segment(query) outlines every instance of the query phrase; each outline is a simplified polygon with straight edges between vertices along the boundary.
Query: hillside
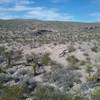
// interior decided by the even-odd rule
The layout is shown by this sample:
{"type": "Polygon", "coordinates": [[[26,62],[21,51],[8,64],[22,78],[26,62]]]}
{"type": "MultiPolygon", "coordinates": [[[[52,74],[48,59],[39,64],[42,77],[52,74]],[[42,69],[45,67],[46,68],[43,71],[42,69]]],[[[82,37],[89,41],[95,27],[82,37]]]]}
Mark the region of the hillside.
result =
{"type": "Polygon", "coordinates": [[[21,20],[18,19],[14,20],[0,20],[0,100],[100,100],[100,23],[89,23],[71,22],[51,21],[29,20],[21,20]]]}

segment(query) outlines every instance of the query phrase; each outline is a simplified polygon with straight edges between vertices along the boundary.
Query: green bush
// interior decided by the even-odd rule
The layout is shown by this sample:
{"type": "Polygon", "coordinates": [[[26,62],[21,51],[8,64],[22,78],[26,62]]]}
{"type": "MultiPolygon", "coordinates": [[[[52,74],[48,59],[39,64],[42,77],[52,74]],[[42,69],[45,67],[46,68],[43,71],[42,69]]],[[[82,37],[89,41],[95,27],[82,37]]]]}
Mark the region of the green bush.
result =
{"type": "Polygon", "coordinates": [[[100,87],[99,87],[95,88],[95,89],[92,94],[92,100],[100,100],[100,87]]]}
{"type": "Polygon", "coordinates": [[[90,77],[91,75],[91,74],[93,66],[92,67],[91,63],[90,63],[86,65],[86,71],[89,75],[90,77]]]}
{"type": "Polygon", "coordinates": [[[41,63],[42,61],[42,64],[47,65],[49,64],[51,60],[49,56],[49,53],[47,53],[43,55],[42,59],[41,63]]]}
{"type": "Polygon", "coordinates": [[[73,97],[73,96],[63,93],[58,90],[57,90],[52,87],[48,86],[38,86],[35,90],[33,98],[33,100],[74,100],[73,97]]]}
{"type": "MultiPolygon", "coordinates": [[[[96,71],[96,73],[94,74],[91,73],[92,70],[88,69],[88,70],[90,74],[86,77],[87,81],[97,81],[99,78],[100,74],[100,70],[99,67],[96,71]]],[[[91,66],[91,68],[92,68],[92,67],[91,66]]]]}
{"type": "Polygon", "coordinates": [[[3,66],[0,66],[0,73],[5,73],[6,71],[2,68],[1,67],[3,66]]]}
{"type": "Polygon", "coordinates": [[[1,81],[0,82],[0,90],[4,88],[4,87],[1,81]]]}
{"type": "Polygon", "coordinates": [[[23,88],[20,86],[13,86],[9,87],[4,87],[3,92],[4,90],[4,96],[3,94],[2,100],[18,100],[18,99],[23,93],[23,88]]]}

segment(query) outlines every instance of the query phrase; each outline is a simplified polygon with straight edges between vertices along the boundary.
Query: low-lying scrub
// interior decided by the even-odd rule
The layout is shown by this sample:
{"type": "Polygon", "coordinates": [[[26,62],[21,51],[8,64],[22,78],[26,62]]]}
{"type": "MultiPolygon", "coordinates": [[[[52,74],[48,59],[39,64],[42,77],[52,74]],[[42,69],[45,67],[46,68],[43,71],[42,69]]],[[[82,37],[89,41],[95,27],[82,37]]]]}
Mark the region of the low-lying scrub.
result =
{"type": "Polygon", "coordinates": [[[59,90],[54,88],[50,86],[38,86],[35,90],[33,98],[33,100],[75,100],[73,96],[72,95],[63,93],[59,91],[59,90]]]}
{"type": "Polygon", "coordinates": [[[99,87],[95,88],[95,89],[92,94],[92,100],[100,100],[100,87],[99,87]]]}
{"type": "Polygon", "coordinates": [[[75,51],[76,50],[74,46],[73,45],[69,45],[71,46],[68,46],[68,52],[70,53],[75,51]]]}
{"type": "Polygon", "coordinates": [[[72,65],[77,64],[79,61],[76,57],[72,55],[73,56],[69,56],[65,59],[72,65]]]}
{"type": "Polygon", "coordinates": [[[62,67],[57,65],[57,66],[55,65],[54,67],[53,65],[52,71],[48,73],[45,73],[43,77],[44,82],[48,82],[53,83],[59,87],[63,87],[63,90],[66,91],[70,90],[70,88],[72,88],[74,84],[74,82],[77,83],[81,83],[80,79],[81,75],[80,73],[75,70],[74,72],[74,70],[66,69],[62,67]]]}
{"type": "Polygon", "coordinates": [[[66,59],[68,62],[70,66],[70,68],[77,69],[79,69],[78,62],[79,64],[80,60],[76,58],[76,57],[72,55],[73,56],[68,56],[66,59]]]}
{"type": "Polygon", "coordinates": [[[47,53],[43,55],[41,59],[41,63],[45,65],[48,65],[49,64],[51,60],[49,56],[51,54],[47,53]]]}
{"type": "Polygon", "coordinates": [[[22,96],[23,92],[23,87],[21,86],[3,86],[1,83],[0,86],[0,90],[2,91],[2,95],[0,97],[1,97],[0,100],[18,100],[19,97],[22,96]]]}

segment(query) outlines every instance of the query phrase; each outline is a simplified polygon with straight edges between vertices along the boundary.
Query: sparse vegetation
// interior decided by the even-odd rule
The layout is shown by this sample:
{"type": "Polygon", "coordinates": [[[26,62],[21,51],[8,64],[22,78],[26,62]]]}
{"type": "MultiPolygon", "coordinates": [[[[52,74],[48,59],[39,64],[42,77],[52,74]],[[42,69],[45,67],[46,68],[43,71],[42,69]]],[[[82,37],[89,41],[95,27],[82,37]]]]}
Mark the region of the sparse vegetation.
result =
{"type": "Polygon", "coordinates": [[[45,65],[51,64],[50,63],[51,60],[49,56],[51,54],[47,53],[46,54],[45,53],[41,59],[41,63],[45,65]]]}
{"type": "MultiPolygon", "coordinates": [[[[4,93],[0,100],[2,99],[3,100],[18,100],[19,97],[22,96],[23,92],[23,88],[20,86],[2,86],[2,88],[0,88],[4,93]]],[[[0,84],[0,86],[1,86],[1,85],[0,84]]]]}
{"type": "Polygon", "coordinates": [[[98,88],[95,88],[92,94],[92,100],[100,100],[100,87],[96,87],[98,88]]]}
{"type": "Polygon", "coordinates": [[[80,63],[80,65],[84,65],[87,64],[87,61],[81,60],[80,63]]]}
{"type": "Polygon", "coordinates": [[[71,44],[68,48],[68,52],[70,53],[75,51],[76,50],[74,46],[72,45],[71,44]]]}
{"type": "Polygon", "coordinates": [[[0,68],[0,73],[5,73],[6,72],[4,68],[3,69],[1,65],[0,68]]]}
{"type": "Polygon", "coordinates": [[[12,50],[5,50],[5,55],[7,63],[7,67],[11,67],[11,62],[12,64],[11,60],[12,62],[12,50]]]}
{"type": "Polygon", "coordinates": [[[58,90],[52,87],[48,86],[40,86],[38,87],[37,87],[34,94],[36,96],[32,97],[35,98],[32,100],[75,100],[73,98],[75,97],[73,96],[69,94],[70,95],[63,93],[62,93],[58,90]]]}
{"type": "Polygon", "coordinates": [[[90,49],[93,51],[94,52],[98,52],[98,47],[94,47],[90,49]]]}
{"type": "Polygon", "coordinates": [[[37,73],[36,68],[38,66],[34,63],[32,64],[34,75],[34,77],[37,73]]]}
{"type": "Polygon", "coordinates": [[[99,88],[94,88],[98,85],[100,85],[100,68],[96,66],[99,65],[96,63],[100,61],[100,23],[96,24],[91,23],[89,24],[84,23],[62,22],[45,21],[21,20],[8,20],[4,21],[0,20],[0,81],[1,79],[0,88],[0,100],[19,100],[19,97],[23,95],[23,91],[24,92],[28,91],[29,98],[33,100],[93,100],[100,100],[99,91],[100,93],[99,88]],[[94,90],[92,94],[88,93],[90,89],[94,90]],[[90,94],[92,95],[92,99],[90,99],[90,94]],[[23,88],[24,84],[25,86],[25,91],[23,88]],[[79,86],[79,92],[77,86],[79,86]],[[75,88],[78,91],[74,91],[75,88]],[[49,51],[51,55],[48,53],[49,51]],[[77,55],[79,52],[79,56],[77,55]],[[55,50],[54,52],[52,51],[55,50]]]}
{"type": "Polygon", "coordinates": [[[72,88],[74,84],[74,82],[77,83],[81,83],[80,76],[81,78],[81,74],[78,72],[73,71],[75,70],[70,70],[69,68],[69,70],[62,67],[63,66],[56,65],[54,67],[53,65],[52,71],[48,73],[44,74],[43,78],[44,82],[49,82],[55,84],[60,88],[60,87],[64,88],[62,89],[66,91],[70,90],[70,88],[72,88]]]}
{"type": "Polygon", "coordinates": [[[66,59],[69,63],[73,65],[78,63],[79,61],[76,57],[72,55],[72,56],[67,57],[67,59],[66,59]]]}
{"type": "Polygon", "coordinates": [[[89,75],[90,77],[91,75],[91,73],[93,70],[92,71],[93,65],[91,65],[90,63],[86,65],[86,71],[89,75]]]}
{"type": "Polygon", "coordinates": [[[79,69],[78,62],[79,64],[79,61],[76,57],[72,55],[73,56],[68,56],[66,59],[68,62],[71,68],[75,69],[79,69]]]}

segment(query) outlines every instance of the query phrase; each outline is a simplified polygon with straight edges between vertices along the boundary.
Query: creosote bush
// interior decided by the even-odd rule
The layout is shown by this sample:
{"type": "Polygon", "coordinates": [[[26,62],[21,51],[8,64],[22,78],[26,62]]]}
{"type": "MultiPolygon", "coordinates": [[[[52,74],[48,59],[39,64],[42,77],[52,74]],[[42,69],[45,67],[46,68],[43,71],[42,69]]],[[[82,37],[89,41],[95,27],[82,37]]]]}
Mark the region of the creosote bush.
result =
{"type": "Polygon", "coordinates": [[[4,68],[3,69],[1,65],[0,68],[0,73],[5,73],[6,72],[4,68]]]}
{"type": "Polygon", "coordinates": [[[75,51],[76,50],[73,45],[69,45],[71,46],[68,46],[68,52],[70,53],[75,51]]]}
{"type": "Polygon", "coordinates": [[[100,87],[99,87],[95,88],[95,89],[92,94],[92,100],[100,100],[100,87]]]}
{"type": "Polygon", "coordinates": [[[76,57],[72,55],[73,56],[68,56],[66,60],[71,64],[73,65],[78,63],[79,61],[76,57]]]}
{"type": "Polygon", "coordinates": [[[57,85],[57,86],[61,88],[61,86],[64,91],[68,91],[73,87],[74,83],[74,82],[78,84],[81,83],[80,76],[81,78],[81,73],[77,72],[75,71],[77,70],[72,70],[64,68],[63,67],[63,66],[56,65],[51,68],[52,71],[48,73],[45,73],[43,76],[43,81],[46,82],[52,83],[57,85]]]}
{"type": "Polygon", "coordinates": [[[93,65],[92,66],[90,62],[89,64],[86,65],[86,71],[89,75],[90,77],[91,75],[91,73],[93,70],[92,71],[93,65]]]}
{"type": "Polygon", "coordinates": [[[68,56],[66,59],[68,62],[70,66],[70,68],[77,69],[79,69],[78,62],[79,64],[79,61],[76,57],[72,55],[73,56],[68,56]]]}
{"type": "Polygon", "coordinates": [[[47,53],[46,54],[45,53],[41,59],[41,63],[45,65],[48,65],[49,64],[51,60],[49,56],[51,54],[47,53]]]}
{"type": "Polygon", "coordinates": [[[90,75],[86,77],[87,81],[96,81],[98,78],[97,74],[93,75],[90,75]]]}
{"type": "Polygon", "coordinates": [[[22,96],[23,92],[23,87],[21,86],[4,86],[5,87],[2,87],[3,92],[4,91],[3,97],[2,95],[2,100],[18,100],[19,97],[22,96]]]}
{"type": "Polygon", "coordinates": [[[85,65],[87,62],[83,60],[81,62],[80,60],[80,65],[85,65]]]}
{"type": "Polygon", "coordinates": [[[73,96],[69,94],[62,93],[62,92],[58,90],[60,89],[55,89],[54,87],[48,86],[38,86],[35,90],[33,98],[33,100],[75,100],[73,96]]]}
{"type": "Polygon", "coordinates": [[[92,74],[87,78],[88,80],[89,81],[95,81],[99,82],[100,72],[100,68],[97,68],[96,72],[94,73],[96,74],[92,74]]]}

